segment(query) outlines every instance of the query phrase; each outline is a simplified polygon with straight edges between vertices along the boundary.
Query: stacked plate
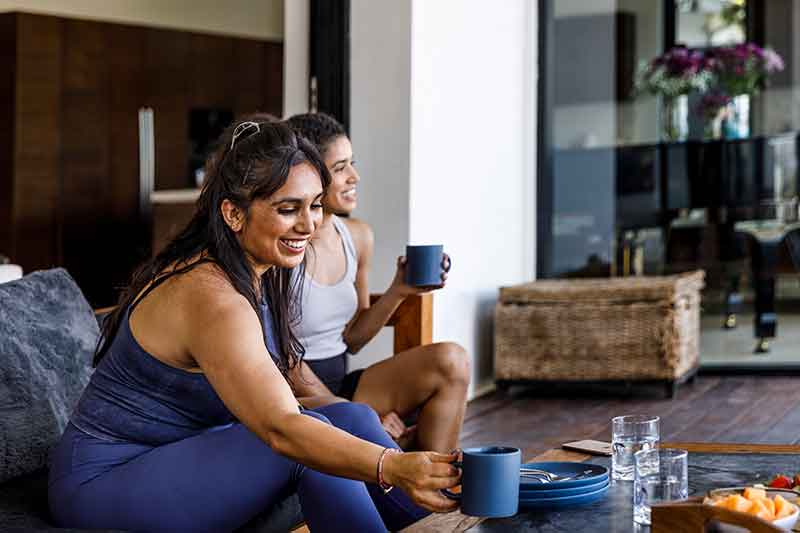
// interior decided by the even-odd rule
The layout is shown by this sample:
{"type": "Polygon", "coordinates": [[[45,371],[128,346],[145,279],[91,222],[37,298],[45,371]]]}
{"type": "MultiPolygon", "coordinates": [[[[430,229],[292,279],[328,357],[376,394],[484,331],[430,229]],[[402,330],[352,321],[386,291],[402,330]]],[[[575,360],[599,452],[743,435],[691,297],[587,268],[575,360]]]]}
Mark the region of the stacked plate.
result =
{"type": "Polygon", "coordinates": [[[609,473],[607,468],[599,465],[576,462],[540,462],[523,464],[521,469],[536,469],[546,471],[555,476],[554,481],[546,482],[541,477],[521,476],[520,480],[519,507],[525,509],[551,509],[586,504],[594,502],[605,497],[609,486],[609,473]]]}

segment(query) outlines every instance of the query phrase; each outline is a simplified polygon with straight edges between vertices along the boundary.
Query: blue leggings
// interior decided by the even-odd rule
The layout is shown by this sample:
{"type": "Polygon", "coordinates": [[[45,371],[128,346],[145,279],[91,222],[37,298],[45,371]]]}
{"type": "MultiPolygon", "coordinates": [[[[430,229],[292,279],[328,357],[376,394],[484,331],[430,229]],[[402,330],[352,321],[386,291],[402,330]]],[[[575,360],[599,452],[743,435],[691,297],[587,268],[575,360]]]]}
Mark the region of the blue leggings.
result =
{"type": "MultiPolygon", "coordinates": [[[[375,485],[320,473],[275,453],[251,431],[239,423],[157,447],[97,439],[69,425],[53,456],[50,478],[49,503],[54,518],[61,527],[120,529],[143,531],[229,531],[241,526],[294,491],[298,493],[304,517],[312,531],[373,531],[398,530],[426,516],[428,512],[417,506],[398,488],[386,494],[375,485]]],[[[361,438],[388,447],[397,447],[383,429],[375,412],[365,404],[339,403],[303,413],[329,423],[361,438]]]]}

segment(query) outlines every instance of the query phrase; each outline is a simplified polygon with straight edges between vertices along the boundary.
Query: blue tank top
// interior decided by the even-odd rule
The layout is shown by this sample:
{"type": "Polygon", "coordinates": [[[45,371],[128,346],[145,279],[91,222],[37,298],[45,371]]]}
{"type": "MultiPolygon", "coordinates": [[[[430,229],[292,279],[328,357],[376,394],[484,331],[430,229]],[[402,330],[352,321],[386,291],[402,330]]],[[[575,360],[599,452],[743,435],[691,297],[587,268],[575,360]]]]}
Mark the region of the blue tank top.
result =
{"type": "MultiPolygon", "coordinates": [[[[196,435],[216,426],[230,424],[236,420],[203,374],[191,372],[167,365],[144,350],[132,334],[129,323],[130,308],[125,311],[113,343],[95,370],[70,420],[77,428],[100,439],[129,442],[158,446],[196,435]]],[[[264,328],[265,344],[274,358],[280,353],[269,308],[265,302],[260,307],[264,328]]]]}

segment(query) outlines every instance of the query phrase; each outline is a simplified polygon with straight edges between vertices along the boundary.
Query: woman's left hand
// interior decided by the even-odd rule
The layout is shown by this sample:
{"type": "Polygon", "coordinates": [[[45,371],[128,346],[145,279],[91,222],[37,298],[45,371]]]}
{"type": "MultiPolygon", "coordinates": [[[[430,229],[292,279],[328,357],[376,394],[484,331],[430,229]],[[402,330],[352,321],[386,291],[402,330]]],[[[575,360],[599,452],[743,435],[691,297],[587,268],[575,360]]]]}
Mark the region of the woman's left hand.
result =
{"type": "Polygon", "coordinates": [[[417,425],[407,426],[397,413],[392,411],[380,417],[381,423],[383,427],[392,439],[399,445],[401,449],[408,450],[413,443],[416,436],[417,425]]]}
{"type": "Polygon", "coordinates": [[[409,285],[405,282],[405,272],[407,260],[405,256],[398,257],[396,273],[388,292],[393,292],[398,295],[404,297],[440,289],[445,286],[452,263],[448,254],[444,253],[441,265],[442,269],[441,278],[441,284],[432,286],[426,286],[420,287],[409,285]]]}
{"type": "Polygon", "coordinates": [[[407,429],[405,424],[401,418],[396,413],[392,411],[380,417],[381,423],[383,427],[392,439],[396,441],[405,434],[407,429]]]}

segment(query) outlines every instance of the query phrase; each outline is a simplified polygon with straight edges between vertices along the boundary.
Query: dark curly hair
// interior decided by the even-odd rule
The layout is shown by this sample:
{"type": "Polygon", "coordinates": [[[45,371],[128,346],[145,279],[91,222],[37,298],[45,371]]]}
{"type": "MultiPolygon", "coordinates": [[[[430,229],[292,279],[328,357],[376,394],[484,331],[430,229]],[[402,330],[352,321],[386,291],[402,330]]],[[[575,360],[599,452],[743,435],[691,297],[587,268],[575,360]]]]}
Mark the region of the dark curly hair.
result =
{"type": "MultiPolygon", "coordinates": [[[[203,262],[213,262],[225,273],[234,289],[244,297],[262,321],[258,306],[263,296],[257,293],[253,282],[255,274],[236,236],[223,219],[220,207],[226,198],[247,215],[253,201],[271,196],[286,183],[292,167],[302,163],[309,163],[318,173],[323,190],[330,184],[330,174],[316,148],[285,122],[276,122],[263,114],[253,114],[241,118],[229,126],[218,141],[216,148],[206,162],[206,178],[191,221],[163,250],[137,270],[114,312],[104,323],[103,332],[94,357],[95,367],[109,350],[127,310],[146,286],[153,287],[168,277],[187,272],[203,262]]],[[[293,276],[289,268],[272,267],[261,276],[261,288],[268,301],[281,353],[271,354],[281,372],[286,376],[287,370],[300,363],[305,350],[291,329],[300,317],[296,315],[303,285],[296,282],[304,275],[293,276]]]]}
{"type": "Polygon", "coordinates": [[[347,136],[347,133],[342,125],[333,117],[325,113],[305,113],[292,116],[287,121],[292,128],[301,135],[313,143],[324,157],[325,151],[330,143],[340,136],[347,136]]]}

